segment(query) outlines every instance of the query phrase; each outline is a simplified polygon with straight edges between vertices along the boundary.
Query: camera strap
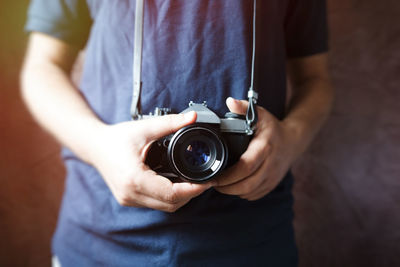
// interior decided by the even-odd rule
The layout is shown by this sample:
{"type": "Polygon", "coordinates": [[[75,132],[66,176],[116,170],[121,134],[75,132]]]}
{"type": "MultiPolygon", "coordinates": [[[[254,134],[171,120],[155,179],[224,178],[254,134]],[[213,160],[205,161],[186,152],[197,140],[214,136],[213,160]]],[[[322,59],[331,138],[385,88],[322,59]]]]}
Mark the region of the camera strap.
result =
{"type": "Polygon", "coordinates": [[[253,40],[252,41],[252,55],[251,78],[251,82],[250,87],[248,93],[248,100],[249,104],[247,110],[246,117],[246,121],[247,127],[246,131],[248,135],[252,135],[256,126],[258,119],[258,113],[255,106],[257,103],[258,98],[258,94],[255,87],[256,57],[257,43],[256,34],[259,27],[260,19],[257,20],[257,0],[253,0],[253,20],[252,27],[253,31],[252,36],[253,40]]]}
{"type": "MultiPolygon", "coordinates": [[[[140,97],[142,85],[141,79],[142,63],[143,32],[144,10],[144,0],[136,0],[135,17],[134,49],[133,54],[133,92],[131,108],[131,113],[132,119],[136,120],[142,117],[140,106],[140,97]]],[[[251,82],[248,94],[249,103],[246,116],[247,128],[247,133],[252,135],[258,119],[257,111],[255,106],[258,98],[258,94],[255,89],[255,71],[256,62],[255,64],[256,56],[256,40],[257,24],[259,23],[256,16],[257,4],[257,0],[253,0],[253,40],[252,55],[251,78],[251,82]]]]}
{"type": "Polygon", "coordinates": [[[133,63],[133,91],[131,107],[131,115],[134,120],[140,119],[141,115],[140,105],[139,100],[140,102],[140,97],[142,84],[141,80],[142,62],[143,33],[144,0],[136,0],[135,17],[135,27],[134,40],[133,63]]]}

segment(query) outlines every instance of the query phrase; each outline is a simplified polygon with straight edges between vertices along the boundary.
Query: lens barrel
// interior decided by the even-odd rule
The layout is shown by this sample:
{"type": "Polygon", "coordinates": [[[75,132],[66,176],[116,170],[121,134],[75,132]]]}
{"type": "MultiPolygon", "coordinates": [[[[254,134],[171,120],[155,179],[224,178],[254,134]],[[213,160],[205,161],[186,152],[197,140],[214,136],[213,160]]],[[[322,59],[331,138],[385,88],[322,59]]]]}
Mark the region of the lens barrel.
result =
{"type": "Polygon", "coordinates": [[[218,133],[218,132],[208,125],[195,124],[181,129],[172,136],[168,148],[168,158],[170,166],[175,173],[187,181],[199,183],[204,182],[212,178],[220,172],[226,165],[228,156],[227,149],[225,142],[218,133]]]}

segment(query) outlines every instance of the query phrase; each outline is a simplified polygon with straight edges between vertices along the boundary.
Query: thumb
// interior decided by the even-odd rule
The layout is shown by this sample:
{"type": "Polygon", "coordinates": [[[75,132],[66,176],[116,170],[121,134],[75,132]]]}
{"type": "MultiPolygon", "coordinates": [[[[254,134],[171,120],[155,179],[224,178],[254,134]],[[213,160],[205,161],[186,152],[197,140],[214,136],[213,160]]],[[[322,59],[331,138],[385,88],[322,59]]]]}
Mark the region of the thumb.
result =
{"type": "Polygon", "coordinates": [[[156,117],[150,119],[142,120],[143,126],[145,130],[148,141],[153,141],[173,133],[186,126],[190,125],[196,121],[197,115],[194,111],[183,114],[175,114],[156,117]]]}
{"type": "Polygon", "coordinates": [[[198,196],[213,186],[213,182],[209,182],[204,184],[196,184],[185,182],[183,183],[173,183],[173,189],[176,194],[183,200],[189,200],[193,198],[198,196]]]}
{"type": "Polygon", "coordinates": [[[248,101],[244,100],[238,100],[231,97],[228,97],[226,100],[226,104],[230,111],[234,113],[242,115],[246,114],[248,105],[248,101]]]}

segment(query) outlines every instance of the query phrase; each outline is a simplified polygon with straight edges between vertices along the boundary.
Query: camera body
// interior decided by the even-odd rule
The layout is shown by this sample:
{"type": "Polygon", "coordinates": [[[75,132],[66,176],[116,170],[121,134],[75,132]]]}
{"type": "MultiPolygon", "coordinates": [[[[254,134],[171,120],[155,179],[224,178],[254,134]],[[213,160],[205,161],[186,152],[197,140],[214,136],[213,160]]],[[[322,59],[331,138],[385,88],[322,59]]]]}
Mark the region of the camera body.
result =
{"type": "MultiPolygon", "coordinates": [[[[220,118],[212,111],[208,108],[206,102],[199,104],[190,102],[188,108],[180,113],[184,113],[195,111],[198,115],[195,123],[185,127],[170,135],[164,137],[151,144],[145,162],[150,168],[159,174],[173,180],[179,178],[194,183],[201,183],[209,180],[216,176],[224,169],[234,164],[246,150],[251,139],[253,133],[249,128],[244,116],[229,112],[225,114],[224,118],[220,118]]],[[[166,108],[156,108],[154,114],[147,115],[142,117],[143,119],[170,114],[170,109],[166,108]]]]}

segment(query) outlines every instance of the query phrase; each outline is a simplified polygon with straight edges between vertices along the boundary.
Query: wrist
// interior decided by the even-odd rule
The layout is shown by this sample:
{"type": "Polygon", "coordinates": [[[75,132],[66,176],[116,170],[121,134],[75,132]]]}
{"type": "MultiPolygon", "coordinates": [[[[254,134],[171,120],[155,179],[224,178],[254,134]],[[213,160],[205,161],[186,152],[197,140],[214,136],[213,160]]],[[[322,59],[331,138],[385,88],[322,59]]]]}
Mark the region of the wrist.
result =
{"type": "Polygon", "coordinates": [[[89,118],[88,120],[82,121],[82,124],[80,128],[81,136],[80,140],[77,144],[76,151],[81,159],[91,165],[94,165],[96,155],[99,148],[102,144],[104,145],[105,140],[104,136],[109,126],[96,118],[89,118]]]}
{"type": "Polygon", "coordinates": [[[304,121],[292,118],[287,118],[282,121],[282,126],[284,130],[285,134],[290,141],[292,154],[292,162],[294,162],[299,156],[305,152],[311,142],[313,135],[310,129],[304,121]]]}

